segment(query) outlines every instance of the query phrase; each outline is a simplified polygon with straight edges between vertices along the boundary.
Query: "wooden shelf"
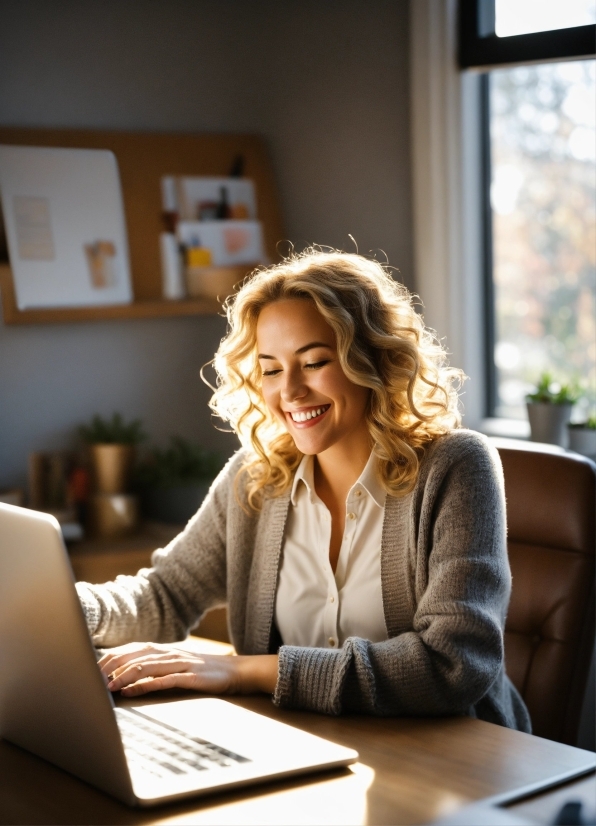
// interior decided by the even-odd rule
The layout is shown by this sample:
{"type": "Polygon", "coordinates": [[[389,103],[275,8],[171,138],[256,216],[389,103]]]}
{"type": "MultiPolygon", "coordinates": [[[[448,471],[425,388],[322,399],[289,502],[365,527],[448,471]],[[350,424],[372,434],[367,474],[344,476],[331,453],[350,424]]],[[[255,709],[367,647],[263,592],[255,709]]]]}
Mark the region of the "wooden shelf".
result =
{"type": "Polygon", "coordinates": [[[284,236],[271,162],[264,142],[260,137],[252,135],[206,135],[114,132],[108,131],[29,129],[1,127],[0,144],[108,149],[115,153],[118,163],[122,187],[130,254],[134,303],[127,305],[75,308],[52,308],[20,311],[16,304],[10,266],[0,266],[0,280],[4,322],[8,324],[25,324],[79,322],[95,320],[157,318],[214,314],[222,312],[221,303],[208,298],[173,301],[162,299],[159,234],[162,230],[160,178],[164,175],[227,175],[236,156],[242,155],[245,161],[245,175],[255,182],[258,215],[263,225],[266,252],[271,262],[279,259],[277,244],[284,236]]]}
{"type": "Polygon", "coordinates": [[[206,315],[211,315],[223,312],[221,303],[211,299],[189,299],[179,300],[149,299],[136,301],[131,304],[75,308],[56,308],[19,310],[16,303],[10,267],[6,265],[0,265],[0,288],[2,292],[3,316],[5,324],[31,324],[81,322],[105,320],[140,319],[206,315]]]}

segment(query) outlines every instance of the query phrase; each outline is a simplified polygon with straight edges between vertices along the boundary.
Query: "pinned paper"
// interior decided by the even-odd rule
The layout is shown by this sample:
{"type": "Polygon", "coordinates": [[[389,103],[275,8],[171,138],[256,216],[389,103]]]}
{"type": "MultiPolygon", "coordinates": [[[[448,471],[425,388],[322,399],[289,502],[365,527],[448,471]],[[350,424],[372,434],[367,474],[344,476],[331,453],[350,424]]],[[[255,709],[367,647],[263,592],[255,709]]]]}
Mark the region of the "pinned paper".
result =
{"type": "Polygon", "coordinates": [[[251,265],[268,262],[264,251],[262,227],[259,221],[229,221],[182,221],[178,223],[177,232],[179,242],[187,248],[206,248],[211,252],[213,266],[221,266],[251,265]]]}
{"type": "Polygon", "coordinates": [[[84,247],[87,260],[89,267],[92,286],[96,289],[104,289],[115,286],[117,282],[117,274],[115,264],[116,248],[114,243],[110,241],[97,241],[92,244],[85,244],[84,247]]]}
{"type": "Polygon", "coordinates": [[[44,197],[13,196],[13,202],[18,254],[19,258],[23,260],[52,261],[55,257],[55,252],[50,219],[49,199],[44,197]]]}
{"type": "Polygon", "coordinates": [[[245,227],[227,227],[223,226],[223,235],[226,252],[231,255],[235,255],[248,248],[251,242],[251,238],[250,234],[245,227]]]}

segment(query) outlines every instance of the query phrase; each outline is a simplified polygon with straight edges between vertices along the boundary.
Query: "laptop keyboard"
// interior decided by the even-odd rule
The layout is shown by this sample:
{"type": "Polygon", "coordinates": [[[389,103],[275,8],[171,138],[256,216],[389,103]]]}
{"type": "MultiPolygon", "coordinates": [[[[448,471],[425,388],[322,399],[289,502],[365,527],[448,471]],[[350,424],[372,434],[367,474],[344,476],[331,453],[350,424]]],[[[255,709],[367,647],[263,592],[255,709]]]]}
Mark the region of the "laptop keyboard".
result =
{"type": "Polygon", "coordinates": [[[161,778],[196,774],[207,770],[227,768],[237,764],[251,762],[249,758],[244,757],[198,737],[192,737],[179,730],[146,717],[138,712],[120,708],[114,708],[129,767],[134,774],[139,771],[161,778]]]}

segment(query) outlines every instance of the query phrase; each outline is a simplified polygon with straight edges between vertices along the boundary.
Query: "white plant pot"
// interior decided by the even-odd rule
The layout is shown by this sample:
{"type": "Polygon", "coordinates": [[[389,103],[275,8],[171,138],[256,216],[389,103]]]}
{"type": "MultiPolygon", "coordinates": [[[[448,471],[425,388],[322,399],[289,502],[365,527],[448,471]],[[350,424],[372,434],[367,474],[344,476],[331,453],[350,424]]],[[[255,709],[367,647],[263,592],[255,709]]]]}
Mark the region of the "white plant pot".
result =
{"type": "Polygon", "coordinates": [[[567,447],[568,439],[567,431],[573,405],[569,403],[557,404],[542,402],[527,402],[527,408],[532,441],[558,445],[562,447],[567,447]]]}
{"type": "Polygon", "coordinates": [[[568,436],[569,440],[568,445],[569,449],[583,455],[596,460],[596,429],[584,427],[578,427],[568,426],[568,436]]]}

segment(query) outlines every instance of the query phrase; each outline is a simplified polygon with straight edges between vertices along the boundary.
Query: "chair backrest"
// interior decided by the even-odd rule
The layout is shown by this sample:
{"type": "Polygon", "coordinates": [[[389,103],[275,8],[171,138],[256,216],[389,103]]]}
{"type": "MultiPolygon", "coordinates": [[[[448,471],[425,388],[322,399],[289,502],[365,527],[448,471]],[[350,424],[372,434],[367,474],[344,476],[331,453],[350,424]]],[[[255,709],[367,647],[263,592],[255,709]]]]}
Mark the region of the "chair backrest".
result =
{"type": "Polygon", "coordinates": [[[507,505],[509,556],[513,579],[511,600],[505,630],[506,671],[528,705],[535,735],[571,744],[576,744],[582,704],[594,643],[594,587],[596,528],[596,465],[588,459],[555,447],[500,439],[494,439],[503,464],[507,505]]]}

